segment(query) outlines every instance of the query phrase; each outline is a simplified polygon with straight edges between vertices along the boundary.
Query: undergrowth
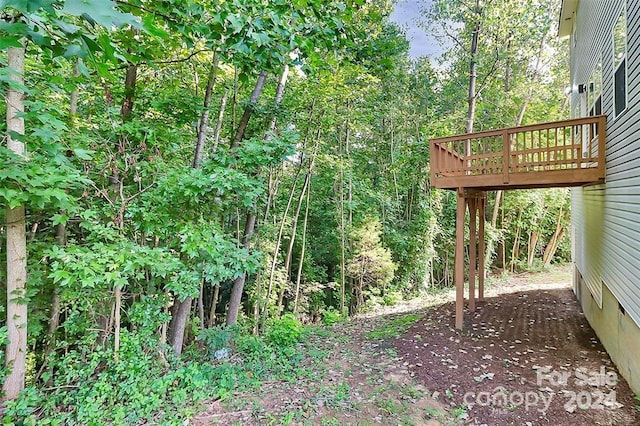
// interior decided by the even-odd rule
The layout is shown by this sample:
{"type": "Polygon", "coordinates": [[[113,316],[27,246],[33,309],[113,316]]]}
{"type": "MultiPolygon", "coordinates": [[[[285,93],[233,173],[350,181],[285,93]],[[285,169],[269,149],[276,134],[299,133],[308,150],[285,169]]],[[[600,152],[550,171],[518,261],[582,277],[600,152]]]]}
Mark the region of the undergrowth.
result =
{"type": "Polygon", "coordinates": [[[382,340],[396,337],[408,330],[415,322],[421,318],[421,315],[413,314],[415,315],[408,315],[392,319],[376,329],[365,334],[368,339],[373,339],[382,340]]]}
{"type": "Polygon", "coordinates": [[[28,386],[17,400],[7,402],[3,421],[4,425],[70,425],[109,424],[124,425],[148,423],[161,424],[180,424],[197,413],[199,403],[205,400],[229,399],[233,392],[259,387],[263,381],[274,380],[293,381],[307,372],[303,364],[304,351],[299,344],[306,336],[299,322],[288,316],[270,323],[264,338],[243,333],[236,329],[215,328],[201,334],[198,341],[184,352],[181,358],[170,356],[170,348],[164,348],[165,355],[160,356],[160,345],[149,351],[149,341],[142,341],[134,334],[123,330],[117,361],[112,350],[102,348],[92,352],[69,350],[51,358],[38,386],[28,386]],[[227,347],[229,355],[221,359],[211,356],[214,352],[227,347]]]}

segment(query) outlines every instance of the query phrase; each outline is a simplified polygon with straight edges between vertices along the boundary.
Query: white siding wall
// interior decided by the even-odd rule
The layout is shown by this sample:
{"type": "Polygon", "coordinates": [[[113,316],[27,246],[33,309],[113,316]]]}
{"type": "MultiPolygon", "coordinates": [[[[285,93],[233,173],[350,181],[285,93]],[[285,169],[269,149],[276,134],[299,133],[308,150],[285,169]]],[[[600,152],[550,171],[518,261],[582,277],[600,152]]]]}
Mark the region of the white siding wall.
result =
{"type": "Polygon", "coordinates": [[[586,95],[577,94],[577,86],[588,82],[596,63],[602,58],[603,72],[602,111],[608,116],[606,158],[606,184],[574,189],[572,199],[572,217],[575,242],[574,260],[595,300],[602,308],[602,283],[607,286],[636,324],[640,324],[640,103],[640,0],[581,0],[578,6],[576,21],[576,43],[571,52],[572,111],[579,101],[586,102],[586,95]],[[613,27],[625,2],[627,7],[628,48],[627,53],[627,109],[614,119],[613,80],[613,27]]]}

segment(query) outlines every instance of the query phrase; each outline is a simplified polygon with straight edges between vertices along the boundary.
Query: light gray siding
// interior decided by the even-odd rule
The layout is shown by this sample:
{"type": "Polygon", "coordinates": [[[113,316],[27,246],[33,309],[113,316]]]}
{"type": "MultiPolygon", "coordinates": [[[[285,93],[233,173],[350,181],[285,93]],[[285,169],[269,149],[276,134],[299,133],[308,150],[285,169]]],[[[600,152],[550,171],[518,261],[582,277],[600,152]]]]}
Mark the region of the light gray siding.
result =
{"type": "Polygon", "coordinates": [[[607,286],[636,324],[640,325],[640,55],[640,1],[610,0],[581,0],[578,5],[576,16],[576,44],[571,49],[572,109],[580,102],[586,103],[586,95],[577,93],[578,84],[587,84],[597,62],[602,58],[602,112],[608,116],[606,158],[606,184],[574,189],[572,195],[572,217],[575,246],[574,261],[595,300],[602,308],[602,283],[607,286]],[[625,2],[627,10],[627,109],[614,119],[613,27],[625,2]]]}

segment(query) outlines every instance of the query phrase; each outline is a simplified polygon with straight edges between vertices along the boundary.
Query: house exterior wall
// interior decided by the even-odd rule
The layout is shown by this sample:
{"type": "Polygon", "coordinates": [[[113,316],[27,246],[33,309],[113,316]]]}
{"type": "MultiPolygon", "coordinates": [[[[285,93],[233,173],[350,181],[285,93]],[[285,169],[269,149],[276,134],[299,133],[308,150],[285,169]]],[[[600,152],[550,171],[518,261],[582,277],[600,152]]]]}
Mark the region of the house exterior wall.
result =
{"type": "Polygon", "coordinates": [[[640,361],[638,357],[640,342],[640,218],[640,2],[631,0],[581,0],[578,4],[570,43],[571,53],[572,115],[585,115],[589,112],[588,91],[578,94],[578,85],[588,84],[598,63],[602,63],[602,114],[607,114],[606,184],[573,189],[572,194],[572,220],[575,270],[574,287],[589,321],[620,370],[636,393],[640,393],[640,361]],[[626,109],[616,116],[614,108],[614,81],[613,28],[624,6],[627,19],[626,85],[627,89],[626,109]]]}

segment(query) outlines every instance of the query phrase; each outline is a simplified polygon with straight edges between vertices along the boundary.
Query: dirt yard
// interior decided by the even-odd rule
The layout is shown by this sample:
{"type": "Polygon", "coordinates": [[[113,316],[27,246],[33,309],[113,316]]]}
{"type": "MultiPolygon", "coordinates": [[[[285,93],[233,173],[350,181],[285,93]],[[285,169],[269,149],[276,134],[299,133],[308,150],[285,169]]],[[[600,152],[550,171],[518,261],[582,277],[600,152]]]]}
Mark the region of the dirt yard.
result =
{"type": "Polygon", "coordinates": [[[400,357],[406,362],[419,383],[423,384],[452,407],[465,407],[465,423],[495,425],[639,425],[640,420],[634,395],[617,371],[581,311],[572,291],[562,282],[528,282],[526,276],[494,289],[473,315],[466,311],[465,329],[462,333],[454,329],[453,304],[448,303],[432,309],[395,342],[400,357]]]}
{"type": "Polygon", "coordinates": [[[459,333],[454,327],[453,292],[446,292],[366,315],[345,324],[338,324],[313,336],[305,345],[306,357],[318,361],[295,381],[268,382],[258,390],[235,395],[233,401],[212,403],[204,412],[193,420],[193,424],[311,424],[342,425],[405,424],[434,426],[441,425],[640,425],[638,402],[626,383],[618,373],[582,314],[569,287],[569,269],[560,268],[549,273],[520,276],[488,286],[486,299],[473,315],[466,311],[465,330],[459,333]]]}

